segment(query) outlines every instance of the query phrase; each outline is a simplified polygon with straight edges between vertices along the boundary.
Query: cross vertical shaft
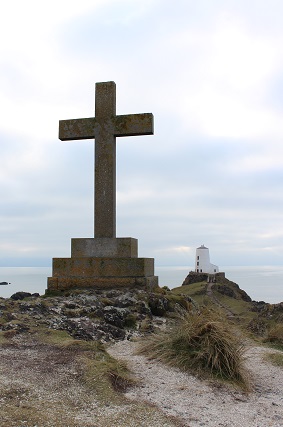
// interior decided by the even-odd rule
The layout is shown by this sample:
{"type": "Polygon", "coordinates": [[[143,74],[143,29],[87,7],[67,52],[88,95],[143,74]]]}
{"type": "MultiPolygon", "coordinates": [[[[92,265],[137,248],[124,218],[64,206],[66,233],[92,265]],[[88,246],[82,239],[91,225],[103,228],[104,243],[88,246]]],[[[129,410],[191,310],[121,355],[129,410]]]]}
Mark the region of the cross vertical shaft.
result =
{"type": "Polygon", "coordinates": [[[94,221],[95,233],[95,237],[107,237],[112,238],[116,237],[116,139],[113,129],[113,119],[116,115],[116,86],[114,82],[108,82],[106,83],[97,83],[95,95],[95,116],[97,123],[95,134],[95,216],[94,221]]]}

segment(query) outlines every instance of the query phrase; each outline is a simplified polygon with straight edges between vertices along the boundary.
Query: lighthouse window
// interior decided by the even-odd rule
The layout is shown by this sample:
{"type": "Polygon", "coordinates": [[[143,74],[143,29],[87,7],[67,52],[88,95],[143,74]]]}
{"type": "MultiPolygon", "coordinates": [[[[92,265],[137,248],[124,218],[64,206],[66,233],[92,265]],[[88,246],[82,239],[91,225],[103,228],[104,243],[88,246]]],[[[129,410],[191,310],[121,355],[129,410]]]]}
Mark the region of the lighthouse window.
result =
{"type": "Polygon", "coordinates": [[[197,256],[197,260],[199,260],[199,256],[197,256]]]}
{"type": "Polygon", "coordinates": [[[199,262],[197,262],[197,266],[199,266],[199,262]]]}

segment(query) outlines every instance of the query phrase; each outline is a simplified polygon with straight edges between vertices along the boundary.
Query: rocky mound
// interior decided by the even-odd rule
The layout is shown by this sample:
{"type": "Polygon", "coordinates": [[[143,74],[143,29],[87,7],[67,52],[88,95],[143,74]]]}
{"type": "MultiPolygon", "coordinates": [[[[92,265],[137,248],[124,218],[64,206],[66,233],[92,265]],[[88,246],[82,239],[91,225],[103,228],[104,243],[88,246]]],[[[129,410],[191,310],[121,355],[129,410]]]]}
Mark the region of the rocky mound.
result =
{"type": "Polygon", "coordinates": [[[148,332],[152,332],[157,325],[163,323],[162,317],[184,312],[190,309],[190,297],[176,297],[160,290],[154,294],[139,290],[130,290],[123,292],[115,290],[101,291],[89,290],[79,293],[72,293],[67,296],[41,297],[36,294],[22,292],[15,294],[9,299],[0,298],[0,330],[11,334],[15,334],[32,330],[35,326],[66,331],[75,338],[87,340],[96,340],[104,342],[115,340],[122,340],[136,334],[148,332]]]}
{"type": "Polygon", "coordinates": [[[222,294],[230,297],[236,299],[241,299],[247,302],[251,302],[252,300],[248,294],[243,290],[235,283],[229,280],[225,277],[224,273],[218,273],[214,275],[210,275],[205,273],[199,273],[191,271],[187,276],[184,281],[182,285],[183,286],[201,282],[213,282],[212,289],[222,294]]]}

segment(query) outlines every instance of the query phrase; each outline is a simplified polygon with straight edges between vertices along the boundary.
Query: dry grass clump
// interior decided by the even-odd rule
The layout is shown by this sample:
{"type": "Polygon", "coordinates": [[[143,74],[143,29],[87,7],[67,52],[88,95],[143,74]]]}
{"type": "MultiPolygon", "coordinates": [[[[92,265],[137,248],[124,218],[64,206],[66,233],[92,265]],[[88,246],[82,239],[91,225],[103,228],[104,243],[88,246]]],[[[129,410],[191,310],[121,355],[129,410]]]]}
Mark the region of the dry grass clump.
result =
{"type": "Polygon", "coordinates": [[[276,366],[282,367],[283,369],[283,353],[279,353],[280,352],[276,353],[271,353],[266,355],[266,359],[270,361],[276,366]]]}
{"type": "Polygon", "coordinates": [[[265,340],[266,341],[283,346],[283,324],[281,323],[282,324],[278,324],[273,327],[268,331],[267,336],[265,340]]]}
{"type": "Polygon", "coordinates": [[[231,381],[236,383],[246,390],[250,390],[249,376],[244,366],[244,347],[239,337],[228,323],[226,318],[222,319],[215,313],[205,308],[199,315],[196,314],[190,315],[177,327],[167,332],[153,335],[141,347],[139,353],[159,360],[182,370],[203,375],[208,375],[231,381]]]}
{"type": "Polygon", "coordinates": [[[136,382],[131,375],[126,363],[113,359],[113,362],[109,364],[107,372],[108,373],[108,377],[111,383],[113,388],[115,391],[124,393],[125,392],[130,388],[136,385],[137,384],[136,382]]]}

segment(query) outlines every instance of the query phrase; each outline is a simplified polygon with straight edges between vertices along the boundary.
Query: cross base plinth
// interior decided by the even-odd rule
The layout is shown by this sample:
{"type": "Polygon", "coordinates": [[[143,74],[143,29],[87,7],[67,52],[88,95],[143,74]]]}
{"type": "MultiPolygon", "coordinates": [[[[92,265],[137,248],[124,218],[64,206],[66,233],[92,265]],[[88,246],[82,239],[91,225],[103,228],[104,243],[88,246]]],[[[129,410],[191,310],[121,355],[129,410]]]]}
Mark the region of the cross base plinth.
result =
{"type": "Polygon", "coordinates": [[[114,289],[118,290],[123,288],[144,289],[150,290],[158,287],[158,276],[153,276],[149,277],[90,277],[72,277],[68,278],[60,277],[48,277],[48,284],[47,295],[49,291],[61,291],[80,288],[83,289],[114,289]]]}
{"type": "Polygon", "coordinates": [[[61,291],[76,288],[112,289],[127,288],[139,288],[150,289],[158,287],[158,277],[154,275],[154,258],[137,258],[137,239],[129,238],[87,238],[85,239],[72,239],[71,246],[71,258],[53,258],[52,277],[48,277],[48,282],[47,291],[61,291]]]}

